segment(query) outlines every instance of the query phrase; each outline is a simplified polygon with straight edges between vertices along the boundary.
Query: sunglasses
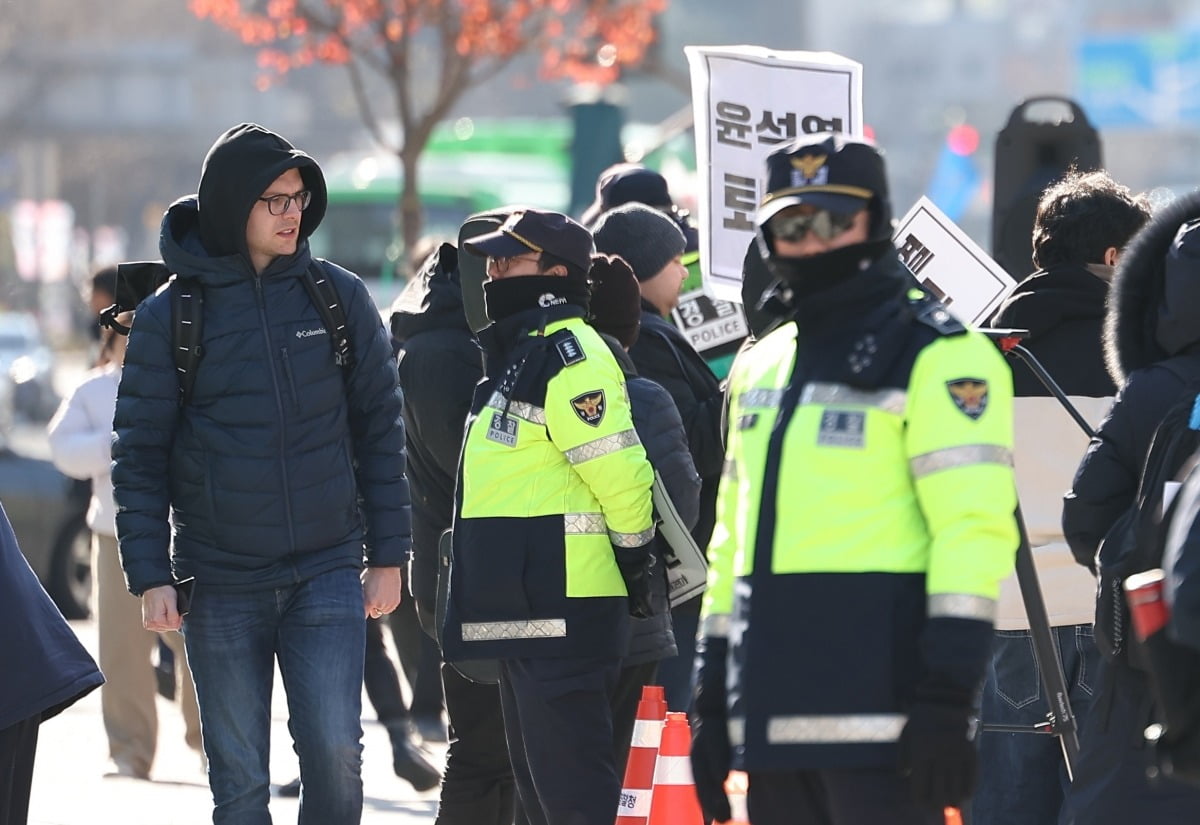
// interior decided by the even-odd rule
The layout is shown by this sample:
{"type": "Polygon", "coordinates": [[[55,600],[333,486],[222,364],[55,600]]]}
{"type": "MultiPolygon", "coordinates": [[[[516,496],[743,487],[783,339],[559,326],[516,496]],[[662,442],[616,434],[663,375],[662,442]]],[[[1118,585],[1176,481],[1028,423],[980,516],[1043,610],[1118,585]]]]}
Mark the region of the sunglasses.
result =
{"type": "Polygon", "coordinates": [[[770,219],[769,227],[774,237],[785,242],[801,242],[808,232],[812,232],[819,240],[830,241],[852,227],[857,213],[838,213],[825,210],[819,210],[808,214],[797,213],[785,216],[776,216],[770,219]]]}
{"type": "Polygon", "coordinates": [[[536,263],[540,262],[540,256],[536,254],[507,257],[491,257],[490,259],[496,270],[501,275],[506,274],[513,262],[520,261],[530,261],[536,263]]]}

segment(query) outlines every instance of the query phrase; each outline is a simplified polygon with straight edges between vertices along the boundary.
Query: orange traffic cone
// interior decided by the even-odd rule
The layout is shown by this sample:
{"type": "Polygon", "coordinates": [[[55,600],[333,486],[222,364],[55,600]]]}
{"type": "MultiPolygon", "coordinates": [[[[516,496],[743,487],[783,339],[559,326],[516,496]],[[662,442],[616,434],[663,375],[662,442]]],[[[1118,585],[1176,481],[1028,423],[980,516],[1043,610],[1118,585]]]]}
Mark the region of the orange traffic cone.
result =
{"type": "Polygon", "coordinates": [[[648,685],[643,687],[642,695],[638,705],[622,790],[618,805],[616,825],[646,825],[650,812],[656,764],[667,708],[663,686],[648,685]]]}
{"type": "Polygon", "coordinates": [[[703,815],[696,795],[690,761],[691,734],[686,713],[668,711],[654,774],[654,785],[648,825],[704,825],[703,815]]]}

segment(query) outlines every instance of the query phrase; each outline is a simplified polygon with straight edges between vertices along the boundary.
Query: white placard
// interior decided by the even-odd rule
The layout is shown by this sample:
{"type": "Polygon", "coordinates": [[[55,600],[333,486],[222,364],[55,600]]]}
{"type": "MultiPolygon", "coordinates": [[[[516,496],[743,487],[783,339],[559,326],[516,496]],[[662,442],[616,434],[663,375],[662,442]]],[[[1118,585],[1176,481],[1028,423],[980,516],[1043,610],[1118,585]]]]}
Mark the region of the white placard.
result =
{"type": "Polygon", "coordinates": [[[975,326],[986,326],[987,321],[1016,285],[1015,280],[926,197],[922,197],[898,223],[893,239],[901,258],[921,284],[942,301],[950,312],[962,322],[975,326]]]}
{"type": "Polygon", "coordinates": [[[780,145],[802,134],[837,131],[860,138],[862,134],[862,64],[830,52],[776,51],[757,46],[689,47],[684,47],[691,70],[698,174],[703,184],[699,192],[700,254],[705,292],[716,298],[741,303],[742,262],[753,233],[755,213],[764,193],[765,157],[780,145]]]}

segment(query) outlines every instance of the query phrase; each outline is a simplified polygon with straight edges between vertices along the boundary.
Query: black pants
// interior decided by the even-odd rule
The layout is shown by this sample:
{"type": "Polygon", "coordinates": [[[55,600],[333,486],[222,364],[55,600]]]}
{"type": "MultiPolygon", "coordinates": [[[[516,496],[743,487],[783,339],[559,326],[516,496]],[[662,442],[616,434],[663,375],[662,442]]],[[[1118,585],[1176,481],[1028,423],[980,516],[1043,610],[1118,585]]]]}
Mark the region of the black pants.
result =
{"type": "Polygon", "coordinates": [[[612,825],[617,811],[621,783],[613,761],[613,733],[610,703],[620,671],[620,658],[589,658],[504,659],[500,661],[500,691],[506,735],[518,790],[530,822],[534,825],[612,825]]]}
{"type": "Polygon", "coordinates": [[[696,597],[671,610],[671,619],[678,651],[678,655],[661,660],[658,672],[659,683],[664,687],[669,710],[685,712],[689,709],[692,691],[692,672],[694,667],[696,634],[698,630],[702,598],[696,597]]]}
{"type": "Polygon", "coordinates": [[[404,701],[396,669],[387,651],[383,635],[383,623],[381,619],[371,618],[366,621],[366,643],[364,665],[364,685],[370,702],[375,711],[379,721],[391,730],[405,725],[409,718],[409,710],[404,701]]]}
{"type": "Polygon", "coordinates": [[[19,722],[0,731],[0,825],[24,825],[27,821],[35,754],[41,718],[40,714],[19,722]]]}
{"type": "Polygon", "coordinates": [[[525,822],[517,796],[504,728],[499,687],[471,682],[449,665],[442,665],[442,673],[447,711],[450,722],[450,743],[441,791],[437,825],[507,825],[525,822]]]}
{"type": "Polygon", "coordinates": [[[897,825],[944,825],[944,811],[923,811],[911,799],[909,785],[893,768],[772,772],[750,772],[748,802],[750,821],[757,825],[897,825]]]}
{"type": "Polygon", "coordinates": [[[1104,660],[1101,664],[1100,676],[1096,694],[1080,735],[1081,749],[1060,821],[1072,825],[1122,825],[1139,822],[1167,825],[1191,825],[1200,821],[1200,789],[1163,777],[1151,782],[1145,773],[1151,761],[1144,738],[1144,730],[1154,716],[1149,683],[1142,672],[1104,660]]]}
{"type": "Polygon", "coordinates": [[[406,594],[398,608],[387,619],[403,673],[412,690],[412,699],[409,710],[412,717],[440,717],[444,706],[440,668],[441,660],[436,641],[422,629],[415,597],[411,598],[406,594]]]}
{"type": "Polygon", "coordinates": [[[612,720],[614,736],[614,763],[618,777],[623,780],[636,718],[637,709],[644,686],[654,684],[658,669],[659,660],[623,667],[611,700],[612,720]]]}

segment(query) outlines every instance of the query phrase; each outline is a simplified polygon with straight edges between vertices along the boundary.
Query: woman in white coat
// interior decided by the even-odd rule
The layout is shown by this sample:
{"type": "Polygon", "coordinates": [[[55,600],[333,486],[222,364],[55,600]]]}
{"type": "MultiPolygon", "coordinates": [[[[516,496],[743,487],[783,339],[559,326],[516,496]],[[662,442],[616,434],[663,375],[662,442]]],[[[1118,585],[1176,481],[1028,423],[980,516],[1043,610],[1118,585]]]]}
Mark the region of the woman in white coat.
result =
{"type": "MultiPolygon", "coordinates": [[[[120,775],[148,779],[157,746],[156,677],[150,658],[159,634],[143,629],[140,600],[127,591],[118,554],[112,484],[110,473],[113,416],[127,338],[108,328],[102,329],[99,365],[89,372],[62,403],[47,427],[54,465],[70,477],[92,480],[92,493],[86,520],[92,532],[94,592],[98,624],[100,666],[107,680],[101,690],[102,713],[115,772],[120,775]]],[[[162,637],[175,654],[181,688],[179,692],[188,745],[202,754],[200,724],[192,679],[186,666],[183,639],[178,633],[164,633],[162,637]]],[[[121,322],[131,323],[131,314],[121,322]]]]}

